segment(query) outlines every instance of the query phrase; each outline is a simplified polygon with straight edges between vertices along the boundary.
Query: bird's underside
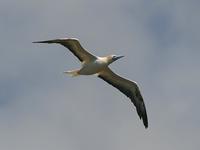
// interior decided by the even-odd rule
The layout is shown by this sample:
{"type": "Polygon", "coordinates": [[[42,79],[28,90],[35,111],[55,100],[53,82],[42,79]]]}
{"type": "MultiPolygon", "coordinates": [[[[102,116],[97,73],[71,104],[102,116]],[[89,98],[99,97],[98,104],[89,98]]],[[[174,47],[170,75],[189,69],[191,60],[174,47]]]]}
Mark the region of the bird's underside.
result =
{"type": "Polygon", "coordinates": [[[84,75],[88,75],[97,74],[99,78],[100,78],[116,88],[130,98],[131,102],[135,105],[137,112],[139,116],[143,121],[143,123],[146,129],[148,126],[148,120],[145,105],[141,94],[138,85],[134,82],[121,77],[113,72],[108,66],[110,64],[118,59],[122,57],[122,56],[118,57],[114,55],[112,55],[105,57],[98,57],[93,55],[84,49],[79,42],[78,39],[72,38],[65,38],[63,39],[59,39],[43,41],[33,42],[34,43],[55,43],[60,44],[64,46],[70,50],[81,62],[82,64],[82,68],[80,69],[65,72],[73,76],[84,75]]]}
{"type": "Polygon", "coordinates": [[[102,71],[102,70],[106,68],[107,67],[100,64],[88,63],[86,63],[82,65],[82,68],[74,70],[67,71],[64,73],[66,73],[72,76],[72,77],[82,75],[92,75],[97,74],[102,71]]]}

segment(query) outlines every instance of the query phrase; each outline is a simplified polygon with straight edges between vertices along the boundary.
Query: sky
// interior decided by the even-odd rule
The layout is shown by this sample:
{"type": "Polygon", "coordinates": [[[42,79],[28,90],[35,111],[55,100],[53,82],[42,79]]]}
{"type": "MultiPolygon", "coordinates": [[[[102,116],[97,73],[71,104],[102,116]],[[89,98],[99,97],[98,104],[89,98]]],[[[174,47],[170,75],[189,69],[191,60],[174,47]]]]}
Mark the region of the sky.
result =
{"type": "Polygon", "coordinates": [[[166,150],[173,149],[178,150],[199,149],[200,129],[199,105],[200,73],[200,29],[200,12],[198,0],[122,0],[103,0],[99,1],[89,0],[59,0],[55,1],[45,0],[0,0],[0,7],[0,85],[0,149],[5,150],[100,150],[130,150],[135,149],[146,150],[155,150],[159,149],[166,150]],[[140,87],[146,106],[149,120],[149,128],[145,129],[129,99],[117,90],[100,79],[94,76],[84,76],[72,78],[62,72],[80,67],[79,61],[65,48],[59,45],[32,44],[33,41],[55,39],[53,38],[74,37],[79,39],[83,47],[95,55],[102,56],[110,54],[124,55],[125,57],[109,66],[118,74],[137,82],[140,87]]]}

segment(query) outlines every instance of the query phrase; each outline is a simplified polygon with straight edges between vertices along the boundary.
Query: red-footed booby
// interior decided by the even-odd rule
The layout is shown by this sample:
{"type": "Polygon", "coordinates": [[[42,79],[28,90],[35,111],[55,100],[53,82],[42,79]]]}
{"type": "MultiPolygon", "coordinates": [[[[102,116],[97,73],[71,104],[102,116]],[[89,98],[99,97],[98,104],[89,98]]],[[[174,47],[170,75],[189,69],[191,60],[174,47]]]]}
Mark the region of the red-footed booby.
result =
{"type": "Polygon", "coordinates": [[[136,82],[125,79],[114,73],[108,66],[115,61],[123,57],[123,56],[110,55],[105,57],[99,57],[92,54],[85,50],[81,45],[78,40],[79,39],[71,38],[63,38],[61,39],[56,39],[52,40],[42,41],[32,42],[35,43],[55,43],[60,44],[67,48],[80,60],[82,64],[82,68],[75,70],[64,72],[66,73],[72,75],[70,76],[86,75],[90,75],[97,74],[99,78],[103,79],[105,81],[116,88],[130,98],[132,103],[135,105],[137,112],[139,116],[143,121],[143,123],[146,129],[148,126],[148,120],[145,105],[141,94],[138,86],[136,82]]]}

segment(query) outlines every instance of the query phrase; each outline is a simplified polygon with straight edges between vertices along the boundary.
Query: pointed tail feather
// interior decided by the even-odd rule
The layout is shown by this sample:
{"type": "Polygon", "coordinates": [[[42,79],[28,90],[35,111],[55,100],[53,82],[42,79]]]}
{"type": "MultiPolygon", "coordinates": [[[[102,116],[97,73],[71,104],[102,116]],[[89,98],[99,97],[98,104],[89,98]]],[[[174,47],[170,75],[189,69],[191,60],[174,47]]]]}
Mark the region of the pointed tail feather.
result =
{"type": "Polygon", "coordinates": [[[68,74],[73,77],[81,75],[77,72],[79,72],[79,70],[71,70],[73,71],[69,71],[63,72],[67,74],[68,74]]]}

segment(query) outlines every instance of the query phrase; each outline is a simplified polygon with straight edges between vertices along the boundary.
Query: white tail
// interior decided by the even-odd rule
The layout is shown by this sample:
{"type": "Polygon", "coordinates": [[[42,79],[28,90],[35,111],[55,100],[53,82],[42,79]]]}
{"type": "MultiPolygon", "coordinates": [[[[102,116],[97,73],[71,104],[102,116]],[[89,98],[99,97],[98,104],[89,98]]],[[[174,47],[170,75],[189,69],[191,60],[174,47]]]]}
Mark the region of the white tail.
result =
{"type": "Polygon", "coordinates": [[[64,72],[64,73],[68,74],[73,77],[78,76],[79,76],[79,72],[78,74],[79,70],[70,70],[72,71],[68,71],[64,72]]]}

